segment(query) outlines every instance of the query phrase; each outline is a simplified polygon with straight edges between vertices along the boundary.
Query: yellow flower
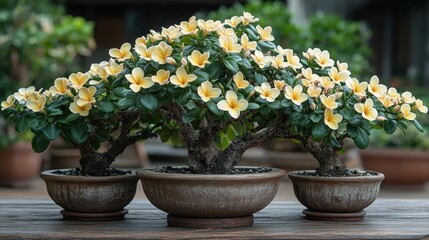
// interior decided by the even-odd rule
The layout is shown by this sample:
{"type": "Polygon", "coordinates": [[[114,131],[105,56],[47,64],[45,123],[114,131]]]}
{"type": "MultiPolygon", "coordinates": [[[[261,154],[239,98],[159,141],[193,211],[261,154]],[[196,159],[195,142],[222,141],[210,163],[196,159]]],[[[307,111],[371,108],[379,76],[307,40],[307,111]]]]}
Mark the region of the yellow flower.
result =
{"type": "Polygon", "coordinates": [[[237,95],[234,91],[230,90],[226,92],[226,100],[221,100],[217,105],[218,108],[223,111],[228,111],[231,117],[235,118],[235,119],[239,117],[241,111],[242,111],[246,110],[248,106],[248,102],[247,101],[243,99],[237,100],[238,99],[237,95]]]}
{"type": "Polygon", "coordinates": [[[1,104],[1,108],[2,106],[1,110],[3,111],[8,108],[12,106],[14,104],[15,100],[14,96],[12,95],[9,95],[5,102],[4,100],[1,104]]]}
{"type": "Polygon", "coordinates": [[[179,67],[176,71],[176,75],[171,76],[170,78],[170,82],[173,84],[182,88],[185,88],[188,84],[189,83],[197,79],[197,76],[193,74],[187,74],[187,73],[184,67],[179,67]]]}
{"type": "Polygon", "coordinates": [[[323,90],[319,87],[310,86],[307,90],[308,97],[309,96],[313,98],[315,98],[319,97],[322,91],[323,90]]]}
{"type": "Polygon", "coordinates": [[[335,86],[335,82],[333,81],[328,77],[320,77],[319,80],[322,87],[326,89],[331,89],[335,86]]]}
{"type": "Polygon", "coordinates": [[[95,64],[91,64],[90,69],[88,72],[85,73],[91,76],[97,75],[100,67],[100,64],[94,63],[95,64]]]}
{"type": "Polygon", "coordinates": [[[64,78],[57,78],[54,82],[54,86],[51,86],[49,89],[49,90],[52,94],[52,96],[58,95],[62,95],[67,94],[70,92],[67,85],[68,83],[68,79],[64,78]]]}
{"type": "Polygon", "coordinates": [[[388,89],[388,93],[391,98],[393,98],[400,99],[401,97],[401,96],[397,91],[397,89],[396,89],[392,87],[388,89]]]}
{"type": "Polygon", "coordinates": [[[152,58],[152,54],[155,50],[156,47],[154,46],[152,46],[148,48],[144,45],[143,44],[139,44],[135,46],[135,51],[139,54],[140,58],[142,58],[146,60],[151,60],[152,58]]]}
{"type": "Polygon", "coordinates": [[[387,94],[385,94],[378,98],[378,99],[383,105],[383,106],[387,108],[392,106],[395,104],[392,102],[392,98],[387,94]]]}
{"type": "Polygon", "coordinates": [[[163,38],[161,34],[153,30],[150,30],[150,34],[147,35],[147,36],[150,40],[151,42],[155,42],[159,40],[162,40],[163,38]]]}
{"type": "Polygon", "coordinates": [[[266,82],[263,82],[261,86],[257,86],[255,87],[255,91],[259,93],[261,98],[266,100],[269,102],[274,102],[277,97],[279,96],[280,92],[277,88],[271,88],[270,84],[266,82]]]}
{"type": "Polygon", "coordinates": [[[415,102],[416,100],[414,96],[412,96],[412,93],[408,91],[407,91],[403,93],[402,92],[401,98],[402,96],[402,101],[405,103],[411,104],[415,102]]]}
{"type": "Polygon", "coordinates": [[[417,99],[415,103],[417,104],[415,105],[418,110],[423,113],[427,113],[428,111],[428,107],[426,106],[424,106],[423,101],[419,99],[417,99]]]}
{"type": "Polygon", "coordinates": [[[109,61],[109,65],[105,67],[105,70],[107,74],[113,76],[117,76],[121,71],[122,73],[123,68],[123,64],[118,64],[114,61],[111,58],[109,61]]]}
{"type": "Polygon", "coordinates": [[[242,22],[242,18],[238,17],[239,16],[234,16],[230,19],[226,19],[225,22],[225,24],[231,26],[233,28],[237,27],[239,23],[240,24],[242,22]]]}
{"type": "Polygon", "coordinates": [[[288,66],[288,65],[285,61],[284,63],[284,59],[283,55],[279,54],[275,57],[271,57],[270,60],[271,58],[271,66],[277,69],[284,68],[288,66]]]}
{"type": "Polygon", "coordinates": [[[220,36],[219,39],[219,43],[221,47],[223,50],[224,51],[228,53],[239,53],[241,50],[241,45],[239,44],[237,44],[237,39],[234,39],[234,37],[220,36]]]}
{"type": "Polygon", "coordinates": [[[285,52],[286,54],[287,66],[290,67],[295,70],[295,69],[303,67],[302,66],[302,65],[298,56],[294,56],[293,50],[291,49],[286,49],[285,52]]]}
{"type": "Polygon", "coordinates": [[[180,27],[182,34],[187,35],[194,35],[196,34],[198,30],[197,28],[198,24],[195,16],[193,16],[188,20],[190,21],[183,21],[180,23],[180,27]]]}
{"type": "Polygon", "coordinates": [[[275,88],[277,88],[279,90],[283,90],[283,89],[285,85],[285,81],[281,80],[274,80],[274,84],[275,88]]]}
{"type": "Polygon", "coordinates": [[[241,47],[242,47],[244,51],[252,51],[256,50],[257,43],[255,42],[257,41],[249,41],[249,39],[247,35],[247,34],[244,33],[241,37],[241,47]]]}
{"type": "Polygon", "coordinates": [[[259,18],[255,18],[251,13],[247,12],[243,12],[243,16],[241,17],[242,19],[243,25],[248,25],[249,23],[253,23],[259,21],[259,18]]]}
{"type": "Polygon", "coordinates": [[[349,77],[349,72],[347,71],[342,71],[338,72],[338,69],[336,67],[332,67],[330,70],[329,75],[333,81],[337,84],[340,84],[340,82],[345,82],[349,77]]]}
{"type": "Polygon", "coordinates": [[[219,27],[217,31],[218,35],[221,36],[233,37],[235,38],[237,37],[233,29],[231,28],[226,28],[222,26],[223,27],[219,27]]]}
{"type": "Polygon", "coordinates": [[[29,100],[34,93],[36,93],[35,88],[36,87],[30,86],[32,87],[25,88],[21,88],[15,93],[13,95],[16,100],[20,101],[24,100],[25,101],[29,100]]]}
{"type": "Polygon", "coordinates": [[[412,121],[416,118],[416,114],[412,112],[411,113],[411,108],[409,104],[403,104],[400,109],[402,116],[406,119],[410,121],[412,121]]]}
{"type": "Polygon", "coordinates": [[[204,68],[206,64],[211,63],[208,61],[210,54],[210,52],[206,52],[202,54],[202,53],[197,50],[194,50],[188,58],[189,62],[194,66],[196,66],[200,68],[204,68]]]}
{"type": "Polygon", "coordinates": [[[301,105],[302,103],[308,99],[308,97],[305,93],[301,93],[303,89],[301,85],[297,85],[293,88],[289,86],[288,85],[285,89],[285,97],[293,102],[293,103],[297,105],[301,105]]]}
{"type": "Polygon", "coordinates": [[[43,95],[40,96],[39,95],[37,100],[30,100],[26,102],[26,107],[34,112],[39,112],[44,110],[45,105],[46,101],[46,97],[43,95]]]}
{"type": "Polygon", "coordinates": [[[257,25],[256,28],[260,36],[260,40],[263,41],[273,41],[274,39],[274,38],[271,33],[272,33],[272,28],[269,26],[263,28],[259,25],[257,25]]]}
{"type": "Polygon", "coordinates": [[[342,63],[338,61],[336,62],[337,66],[337,67],[340,72],[342,71],[346,71],[348,74],[349,75],[351,74],[349,70],[348,69],[348,64],[346,63],[342,63]]]}
{"type": "Polygon", "coordinates": [[[146,89],[151,87],[154,83],[151,79],[150,77],[144,77],[144,73],[142,69],[138,67],[137,67],[132,70],[131,74],[126,74],[125,76],[129,83],[131,83],[130,85],[130,89],[137,93],[138,92],[143,88],[146,89]]]}
{"type": "Polygon", "coordinates": [[[219,28],[223,26],[223,24],[219,21],[207,20],[207,21],[200,19],[198,19],[197,23],[199,28],[206,34],[210,32],[216,32],[218,29],[219,28]]]}
{"type": "Polygon", "coordinates": [[[315,49],[308,48],[307,52],[303,52],[303,56],[309,60],[315,59],[316,57],[317,56],[321,54],[321,50],[318,48],[313,48],[315,49]]]}
{"type": "Polygon", "coordinates": [[[319,79],[319,76],[317,74],[313,74],[311,67],[306,69],[301,69],[301,73],[304,79],[302,79],[302,82],[304,86],[308,87],[312,84],[317,80],[319,79]]]}
{"type": "Polygon", "coordinates": [[[166,64],[167,62],[167,58],[171,55],[172,51],[173,50],[171,46],[168,45],[164,42],[160,42],[156,47],[154,51],[152,52],[151,57],[152,60],[159,63],[160,64],[166,64]]]}
{"type": "Polygon", "coordinates": [[[326,108],[324,112],[324,122],[327,126],[333,130],[337,130],[338,129],[338,125],[343,119],[342,115],[338,114],[334,114],[332,109],[326,108]]]}
{"type": "Polygon", "coordinates": [[[130,51],[131,47],[132,46],[128,43],[123,43],[120,49],[114,48],[113,48],[109,50],[109,54],[112,58],[116,58],[118,61],[122,61],[121,62],[126,60],[132,58],[132,55],[130,51]]]}
{"type": "Polygon", "coordinates": [[[82,106],[89,103],[92,104],[96,102],[94,96],[97,91],[97,90],[94,86],[90,86],[92,87],[86,88],[84,87],[79,90],[78,97],[75,101],[78,106],[82,106]]]}
{"type": "Polygon", "coordinates": [[[233,80],[238,89],[244,89],[248,87],[249,86],[249,82],[248,81],[244,79],[244,74],[243,76],[242,72],[238,72],[233,76],[233,80]]]}
{"type": "Polygon", "coordinates": [[[168,83],[170,75],[170,71],[161,69],[157,71],[156,75],[155,75],[151,77],[152,81],[158,83],[159,85],[163,85],[167,83],[168,83]]]}
{"type": "Polygon", "coordinates": [[[72,113],[78,114],[82,116],[87,116],[89,115],[89,111],[92,107],[92,104],[90,103],[84,104],[83,106],[79,106],[76,102],[79,98],[77,95],[74,102],[70,104],[69,109],[72,113]]]}
{"type": "Polygon", "coordinates": [[[263,55],[263,53],[257,50],[251,56],[252,58],[255,62],[261,68],[263,68],[269,65],[270,61],[270,57],[266,56],[263,55]]]}
{"type": "Polygon", "coordinates": [[[353,91],[355,95],[364,97],[365,95],[366,97],[366,90],[368,86],[368,83],[366,82],[359,83],[359,81],[355,78],[348,78],[346,81],[346,85],[353,91]]]}
{"type": "Polygon", "coordinates": [[[213,86],[211,82],[207,81],[204,81],[197,89],[198,94],[202,99],[205,102],[209,101],[212,98],[216,98],[220,96],[221,92],[222,91],[218,88],[213,88],[213,86]]]}
{"type": "Polygon", "coordinates": [[[332,109],[336,109],[338,107],[338,103],[336,101],[336,96],[334,95],[329,95],[327,98],[327,96],[323,94],[324,95],[320,95],[320,99],[323,105],[327,108],[332,109]]]}
{"type": "Polygon", "coordinates": [[[316,54],[315,59],[316,57],[316,63],[324,69],[324,68],[328,67],[332,67],[334,64],[334,60],[330,59],[330,55],[328,51],[325,50],[320,53],[316,54]]]}
{"type": "Polygon", "coordinates": [[[364,102],[366,103],[356,103],[354,106],[354,108],[357,112],[362,114],[362,117],[370,121],[374,121],[377,118],[378,112],[374,107],[373,109],[373,103],[372,99],[368,99],[364,102]]]}
{"type": "Polygon", "coordinates": [[[161,35],[166,38],[168,42],[172,42],[173,41],[182,35],[182,31],[181,33],[180,28],[173,26],[168,27],[170,28],[162,28],[161,35]]]}
{"type": "Polygon", "coordinates": [[[145,36],[144,36],[137,38],[135,41],[135,45],[145,45],[147,44],[147,40],[145,36]]]}
{"type": "Polygon", "coordinates": [[[372,76],[370,80],[370,84],[368,86],[368,91],[373,94],[377,98],[385,94],[387,90],[387,88],[385,85],[381,84],[379,84],[379,79],[376,75],[372,76]]]}

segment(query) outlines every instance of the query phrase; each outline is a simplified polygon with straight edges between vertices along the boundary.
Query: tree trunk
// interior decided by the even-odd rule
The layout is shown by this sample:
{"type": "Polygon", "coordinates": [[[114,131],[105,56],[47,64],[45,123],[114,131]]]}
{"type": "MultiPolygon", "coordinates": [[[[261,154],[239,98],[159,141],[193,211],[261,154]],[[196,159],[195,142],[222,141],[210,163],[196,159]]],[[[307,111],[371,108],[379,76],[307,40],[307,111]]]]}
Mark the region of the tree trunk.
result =
{"type": "Polygon", "coordinates": [[[81,152],[80,164],[81,168],[82,174],[86,176],[105,176],[109,175],[110,165],[110,163],[99,153],[94,151],[92,152],[81,152]]]}
{"type": "Polygon", "coordinates": [[[337,150],[330,145],[329,144],[325,144],[321,142],[316,142],[308,138],[303,143],[305,149],[309,151],[318,161],[320,166],[316,170],[316,174],[320,176],[344,176],[346,169],[345,165],[341,161],[339,156],[337,150]]]}

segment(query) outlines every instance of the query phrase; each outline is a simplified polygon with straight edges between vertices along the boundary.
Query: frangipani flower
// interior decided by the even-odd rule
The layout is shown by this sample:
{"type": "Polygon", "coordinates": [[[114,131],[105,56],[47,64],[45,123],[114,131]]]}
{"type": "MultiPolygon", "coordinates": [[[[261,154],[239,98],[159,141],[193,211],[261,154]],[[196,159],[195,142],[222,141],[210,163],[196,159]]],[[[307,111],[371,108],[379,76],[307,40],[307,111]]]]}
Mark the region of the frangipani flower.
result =
{"type": "Polygon", "coordinates": [[[416,99],[413,95],[412,97],[412,93],[408,91],[407,91],[403,93],[402,92],[401,98],[402,96],[402,101],[405,103],[411,104],[415,102],[416,100],[416,99]]]}
{"type": "Polygon", "coordinates": [[[243,18],[237,16],[233,16],[231,19],[227,19],[225,20],[225,24],[231,26],[232,28],[236,28],[238,25],[239,24],[242,22],[243,18]]]}
{"type": "Polygon", "coordinates": [[[122,62],[133,57],[130,51],[131,47],[132,46],[128,43],[123,43],[120,49],[114,48],[113,48],[109,50],[109,54],[112,58],[116,58],[117,60],[122,62]]]}
{"type": "Polygon", "coordinates": [[[35,94],[35,87],[31,86],[32,87],[25,88],[21,88],[13,95],[16,100],[21,101],[25,101],[29,99],[34,92],[35,94]]]}
{"type": "Polygon", "coordinates": [[[249,41],[248,35],[244,33],[241,37],[241,41],[240,41],[242,49],[245,51],[252,51],[256,50],[257,44],[257,42],[255,41],[249,41]]]}
{"type": "Polygon", "coordinates": [[[207,20],[207,21],[200,19],[198,19],[197,23],[199,28],[206,34],[210,32],[216,32],[219,28],[223,26],[223,24],[219,21],[207,20]]]}
{"type": "Polygon", "coordinates": [[[39,112],[44,111],[44,109],[46,101],[46,97],[44,95],[40,95],[37,100],[30,100],[26,102],[26,107],[33,111],[34,112],[39,112]]]}
{"type": "Polygon", "coordinates": [[[327,98],[327,96],[323,94],[324,95],[320,95],[320,99],[323,105],[327,108],[332,109],[336,109],[338,107],[338,103],[336,101],[336,96],[334,95],[329,95],[327,98]]]}
{"type": "MultiPolygon", "coordinates": [[[[114,61],[111,58],[109,61],[109,65],[105,67],[105,70],[108,75],[112,76],[116,76],[120,73],[122,72],[123,68],[123,63],[119,64],[118,64],[114,61]]],[[[71,80],[70,77],[69,79],[71,80]]]]}
{"type": "Polygon", "coordinates": [[[250,23],[258,22],[259,20],[259,18],[255,18],[251,13],[247,12],[243,12],[242,20],[243,24],[244,25],[248,25],[250,23]]]}
{"type": "Polygon", "coordinates": [[[197,79],[197,76],[193,74],[187,74],[187,73],[184,67],[179,67],[176,71],[176,75],[171,76],[170,78],[170,82],[173,84],[182,88],[185,88],[188,84],[189,83],[197,79]]]}
{"type": "Polygon", "coordinates": [[[166,38],[168,42],[172,42],[173,41],[182,35],[181,29],[174,26],[171,26],[167,28],[162,28],[161,35],[166,38]]]}
{"type": "Polygon", "coordinates": [[[272,28],[269,26],[263,28],[259,25],[257,25],[256,28],[259,34],[261,42],[262,41],[273,41],[274,39],[274,38],[271,33],[272,33],[272,28]]]}
{"type": "Polygon", "coordinates": [[[428,107],[426,106],[424,106],[423,101],[419,99],[417,99],[415,103],[417,105],[415,105],[418,110],[423,113],[427,113],[428,111],[428,107]]]}
{"type": "Polygon", "coordinates": [[[308,87],[312,84],[317,80],[319,79],[319,76],[317,74],[313,74],[312,70],[311,68],[307,68],[305,69],[301,69],[301,73],[303,77],[302,82],[304,86],[308,87]]]}
{"type": "Polygon", "coordinates": [[[143,37],[140,37],[135,40],[135,44],[138,45],[146,45],[147,43],[147,38],[145,36],[141,36],[143,37]]]}
{"type": "Polygon", "coordinates": [[[320,85],[324,88],[329,90],[331,89],[335,86],[335,82],[330,79],[330,77],[320,77],[319,80],[320,81],[320,85]]]}
{"type": "Polygon", "coordinates": [[[277,88],[279,90],[283,90],[286,83],[284,82],[286,81],[280,80],[274,80],[274,84],[275,88],[277,88]]]}
{"type": "Polygon", "coordinates": [[[387,108],[393,106],[394,104],[391,97],[387,94],[385,94],[378,98],[378,99],[383,105],[383,106],[387,108]]]}
{"type": "Polygon", "coordinates": [[[315,98],[319,97],[322,91],[323,90],[319,87],[311,86],[307,89],[307,93],[309,97],[315,98]]]}
{"type": "Polygon", "coordinates": [[[403,117],[408,120],[411,121],[412,121],[416,118],[416,114],[412,112],[411,113],[411,108],[409,104],[404,104],[402,105],[401,106],[400,111],[403,117]]]}
{"type": "Polygon", "coordinates": [[[354,108],[357,112],[362,114],[362,117],[370,121],[374,121],[377,118],[378,112],[373,106],[373,102],[370,98],[366,100],[365,103],[356,103],[354,106],[354,108]]]}
{"type": "Polygon", "coordinates": [[[131,74],[126,74],[125,76],[129,83],[131,83],[130,85],[130,89],[136,93],[140,91],[142,87],[143,88],[146,89],[151,87],[154,83],[150,77],[144,77],[144,73],[142,69],[138,67],[137,67],[133,69],[131,74]]]}
{"type": "Polygon", "coordinates": [[[341,84],[339,83],[344,82],[349,78],[349,74],[351,74],[347,71],[342,71],[338,72],[338,69],[334,67],[331,67],[331,69],[329,73],[329,75],[333,81],[337,84],[341,84]]]}
{"type": "Polygon", "coordinates": [[[333,110],[329,108],[326,108],[324,112],[324,122],[327,126],[333,130],[337,130],[338,129],[338,125],[343,119],[342,115],[338,114],[334,114],[333,110]]]}
{"type": "Polygon", "coordinates": [[[68,79],[64,78],[57,78],[54,82],[54,86],[51,86],[49,89],[49,90],[52,94],[52,96],[58,95],[62,95],[70,93],[69,89],[68,88],[68,79]]]}
{"type": "Polygon", "coordinates": [[[82,116],[87,116],[89,115],[89,111],[92,107],[92,104],[90,103],[84,104],[83,106],[79,106],[76,102],[78,100],[78,96],[76,96],[74,102],[70,104],[69,109],[72,113],[78,114],[82,116]]]}
{"type": "Polygon", "coordinates": [[[162,40],[163,38],[161,34],[153,30],[150,30],[150,34],[147,35],[147,36],[150,40],[151,42],[155,42],[159,40],[162,40]]]}
{"type": "Polygon", "coordinates": [[[5,100],[7,101],[3,101],[1,104],[1,108],[2,106],[1,110],[3,111],[8,108],[12,106],[13,106],[14,102],[15,104],[15,99],[13,95],[11,95],[5,100]]]}
{"type": "Polygon", "coordinates": [[[366,90],[368,86],[368,83],[366,82],[359,83],[359,81],[355,78],[348,78],[346,81],[346,85],[352,90],[355,95],[363,97],[366,96],[366,90]]]}
{"type": "Polygon", "coordinates": [[[338,61],[336,63],[337,67],[340,72],[342,71],[346,71],[348,74],[349,75],[351,74],[349,70],[348,69],[348,64],[346,63],[342,63],[338,61]]]}
{"type": "Polygon", "coordinates": [[[295,104],[298,105],[300,105],[309,98],[308,97],[305,93],[301,92],[303,91],[303,89],[301,85],[296,85],[293,89],[291,86],[287,86],[285,89],[285,97],[290,100],[295,104]]]}
{"type": "Polygon", "coordinates": [[[240,112],[246,110],[248,106],[248,102],[246,100],[242,99],[238,100],[237,94],[234,91],[230,90],[226,92],[226,100],[221,100],[217,105],[218,108],[223,111],[228,111],[231,117],[232,117],[236,119],[240,116],[240,112]]]}
{"type": "Polygon", "coordinates": [[[396,91],[398,90],[392,87],[391,86],[388,90],[388,92],[387,92],[390,97],[393,98],[400,99],[401,97],[401,95],[396,91]]]}
{"type": "Polygon", "coordinates": [[[156,47],[154,46],[152,46],[148,48],[144,45],[141,44],[137,45],[136,44],[135,51],[139,54],[140,58],[142,58],[146,60],[151,60],[152,58],[152,54],[155,50],[156,47]]]}
{"type": "Polygon", "coordinates": [[[80,89],[89,79],[91,77],[87,74],[84,74],[80,72],[76,73],[72,73],[69,77],[69,81],[72,83],[72,87],[76,89],[80,89]]]}
{"type": "Polygon", "coordinates": [[[187,35],[195,35],[198,31],[197,27],[198,25],[197,21],[195,16],[193,16],[188,20],[190,21],[183,21],[180,23],[180,27],[182,34],[187,35]]]}
{"type": "Polygon", "coordinates": [[[270,61],[270,57],[266,56],[263,55],[263,53],[257,50],[251,56],[252,58],[255,62],[261,68],[267,67],[269,65],[270,61]]]}
{"type": "Polygon", "coordinates": [[[94,97],[94,96],[97,91],[97,90],[94,86],[90,86],[92,87],[86,88],[84,87],[79,90],[78,95],[79,99],[75,100],[78,106],[82,106],[89,103],[92,104],[96,102],[96,100],[94,97]]]}
{"type": "Polygon", "coordinates": [[[244,79],[244,74],[243,76],[242,72],[238,72],[233,76],[233,80],[235,84],[238,89],[244,89],[248,87],[249,86],[249,82],[248,81],[244,79]]]}
{"type": "Polygon", "coordinates": [[[303,52],[303,56],[309,60],[315,59],[316,57],[317,56],[321,54],[321,50],[318,48],[313,48],[315,49],[309,48],[308,48],[307,52],[303,52]]]}
{"type": "Polygon", "coordinates": [[[302,67],[302,65],[298,56],[294,56],[293,50],[291,49],[286,49],[285,52],[286,54],[287,66],[290,67],[295,70],[302,67]]]}
{"type": "Polygon", "coordinates": [[[226,28],[222,26],[223,27],[218,28],[217,33],[220,36],[225,36],[230,37],[237,38],[236,34],[234,30],[235,29],[230,28],[226,28]]]}
{"type": "Polygon", "coordinates": [[[159,63],[160,64],[165,64],[167,63],[167,59],[172,53],[172,47],[168,45],[164,42],[160,42],[155,48],[156,49],[152,52],[151,57],[152,60],[159,63]]]}
{"type": "Polygon", "coordinates": [[[259,93],[261,98],[264,99],[269,102],[274,102],[276,98],[280,95],[280,91],[276,88],[271,88],[270,84],[266,82],[263,82],[261,86],[257,86],[255,87],[255,91],[259,93]]]}
{"type": "Polygon", "coordinates": [[[325,50],[320,53],[318,53],[315,55],[316,61],[317,64],[322,67],[322,69],[326,68],[327,67],[332,67],[334,64],[334,60],[330,59],[330,55],[328,51],[325,50]]]}
{"type": "Polygon", "coordinates": [[[219,39],[219,43],[221,47],[223,50],[224,51],[228,53],[240,53],[242,48],[240,44],[237,44],[237,40],[233,38],[235,37],[220,36],[219,39]]]}
{"type": "Polygon", "coordinates": [[[277,69],[284,68],[288,66],[288,65],[285,61],[284,63],[284,59],[283,55],[279,54],[275,57],[272,57],[271,60],[271,66],[277,69]]]}
{"type": "Polygon", "coordinates": [[[196,66],[200,68],[204,68],[206,64],[211,63],[208,61],[210,54],[210,52],[208,52],[202,53],[197,50],[194,50],[188,58],[189,62],[194,66],[196,66]]]}
{"type": "Polygon", "coordinates": [[[379,84],[379,79],[376,75],[372,76],[370,80],[370,84],[368,86],[368,91],[374,95],[374,96],[378,98],[385,94],[387,90],[387,88],[385,85],[381,84],[379,84]]]}
{"type": "Polygon", "coordinates": [[[157,71],[156,75],[155,75],[151,77],[152,81],[159,84],[159,85],[163,85],[167,83],[168,83],[170,75],[170,71],[161,69],[157,71]]]}
{"type": "Polygon", "coordinates": [[[198,94],[202,99],[204,102],[208,102],[210,99],[219,97],[221,93],[221,90],[218,88],[213,88],[213,86],[211,82],[209,81],[204,81],[197,89],[198,94]]]}

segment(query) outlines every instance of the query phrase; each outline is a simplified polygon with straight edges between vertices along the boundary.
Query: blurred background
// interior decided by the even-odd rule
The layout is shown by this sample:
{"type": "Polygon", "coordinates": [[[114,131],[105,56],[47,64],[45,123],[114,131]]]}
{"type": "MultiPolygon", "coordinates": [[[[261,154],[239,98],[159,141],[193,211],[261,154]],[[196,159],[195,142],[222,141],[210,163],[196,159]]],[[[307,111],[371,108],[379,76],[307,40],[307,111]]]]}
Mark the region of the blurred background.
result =
{"type": "MultiPolygon", "coordinates": [[[[133,44],[136,38],[147,34],[152,29],[158,31],[165,27],[187,20],[193,15],[205,19],[226,19],[246,11],[260,18],[260,24],[272,26],[276,43],[299,52],[316,47],[329,50],[332,58],[348,63],[352,73],[361,81],[368,81],[372,75],[378,75],[383,84],[401,89],[408,89],[429,105],[429,0],[392,1],[386,0],[292,0],[270,1],[257,0],[245,1],[219,0],[120,0],[38,0],[0,0],[0,102],[20,87],[32,85],[45,88],[53,83],[54,79],[78,71],[86,72],[92,63],[97,63],[109,59],[108,49],[120,47],[125,41],[133,44]]],[[[399,133],[389,136],[376,132],[372,133],[373,141],[367,150],[359,151],[351,145],[343,156],[343,160],[350,168],[375,170],[387,175],[379,197],[429,198],[429,120],[427,115],[419,119],[427,131],[421,135],[411,127],[406,139],[399,133]]],[[[48,198],[43,182],[38,176],[41,170],[53,168],[78,167],[79,153],[60,142],[54,144],[43,154],[34,154],[29,143],[31,137],[28,133],[16,134],[0,113],[0,198],[33,197],[48,198]]],[[[240,164],[281,167],[288,171],[316,168],[318,163],[295,142],[279,140],[247,151],[240,164]]],[[[115,163],[115,167],[136,168],[157,165],[176,165],[185,164],[187,150],[162,144],[156,138],[130,147],[115,163]]],[[[277,200],[295,200],[289,180],[284,178],[277,200]]],[[[144,197],[141,188],[138,197],[144,197]]]]}

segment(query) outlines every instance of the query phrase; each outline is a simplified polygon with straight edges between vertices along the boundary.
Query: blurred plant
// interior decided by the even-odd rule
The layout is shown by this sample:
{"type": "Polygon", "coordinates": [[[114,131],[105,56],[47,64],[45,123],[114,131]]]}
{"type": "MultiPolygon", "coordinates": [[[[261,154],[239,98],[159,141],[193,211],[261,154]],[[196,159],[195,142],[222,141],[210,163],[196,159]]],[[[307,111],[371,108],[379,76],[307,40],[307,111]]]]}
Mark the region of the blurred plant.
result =
{"type": "MultiPolygon", "coordinates": [[[[64,8],[47,0],[34,1],[28,0],[0,0],[0,56],[1,60],[0,65],[0,99],[3,100],[20,86],[33,85],[40,87],[45,87],[52,84],[51,80],[56,76],[73,72],[78,65],[73,61],[77,55],[88,55],[96,45],[92,37],[93,31],[93,24],[80,17],[65,15],[64,8]]],[[[3,115],[0,115],[0,149],[5,147],[22,137],[16,134],[12,129],[8,128],[3,115]]]]}
{"type": "Polygon", "coordinates": [[[274,43],[293,49],[297,52],[305,52],[309,48],[315,47],[328,50],[332,58],[341,60],[348,63],[351,72],[359,79],[369,78],[371,69],[369,60],[372,54],[368,41],[371,34],[361,23],[353,21],[347,21],[338,16],[331,14],[318,13],[310,18],[308,25],[303,26],[299,26],[293,23],[293,16],[283,1],[273,1],[251,0],[244,4],[236,2],[230,7],[223,6],[217,10],[208,13],[200,12],[196,14],[198,18],[220,20],[229,18],[232,16],[242,14],[244,11],[252,13],[260,18],[260,24],[272,26],[273,29],[272,34],[275,38],[274,43]]]}

